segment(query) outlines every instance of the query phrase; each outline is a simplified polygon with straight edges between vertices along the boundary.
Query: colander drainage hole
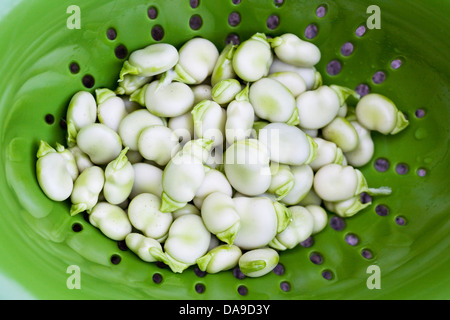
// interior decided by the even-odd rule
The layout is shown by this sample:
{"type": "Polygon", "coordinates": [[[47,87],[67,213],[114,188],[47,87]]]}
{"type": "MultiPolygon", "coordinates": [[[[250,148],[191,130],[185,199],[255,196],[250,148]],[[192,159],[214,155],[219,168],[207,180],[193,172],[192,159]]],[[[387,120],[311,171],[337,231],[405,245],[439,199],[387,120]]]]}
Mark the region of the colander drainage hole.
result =
{"type": "Polygon", "coordinates": [[[383,204],[380,204],[375,207],[375,212],[380,216],[386,216],[388,215],[390,211],[388,207],[387,206],[383,204]]]}
{"type": "Polygon", "coordinates": [[[203,23],[201,16],[197,14],[191,16],[189,23],[191,29],[194,30],[198,30],[202,27],[203,23]]]}
{"type": "Polygon", "coordinates": [[[82,80],[82,84],[87,88],[89,89],[95,86],[95,80],[93,76],[88,74],[88,75],[83,76],[82,80]]]}
{"type": "Polygon", "coordinates": [[[306,38],[311,39],[315,38],[317,36],[318,32],[318,27],[314,24],[309,24],[306,28],[304,33],[306,38]]]}
{"type": "Polygon", "coordinates": [[[228,24],[233,27],[239,25],[239,24],[241,21],[241,17],[239,12],[233,12],[229,14],[228,19],[228,24]]]}
{"type": "Polygon", "coordinates": [[[149,18],[152,20],[156,19],[158,15],[158,9],[153,6],[149,8],[147,12],[149,18]]]}
{"type": "Polygon", "coordinates": [[[373,256],[372,252],[370,251],[372,250],[366,249],[362,249],[361,252],[362,257],[366,259],[371,259],[373,256]]]}
{"type": "Polygon", "coordinates": [[[332,280],[334,275],[333,276],[333,272],[329,270],[325,270],[323,271],[322,272],[322,277],[326,280],[332,280]]]}
{"type": "Polygon", "coordinates": [[[285,292],[286,292],[290,291],[291,287],[290,283],[286,281],[282,281],[280,284],[280,289],[285,292]]]}
{"type": "Polygon", "coordinates": [[[45,117],[45,122],[50,125],[52,125],[54,123],[55,119],[55,117],[51,114],[47,114],[45,117]]]}
{"type": "Polygon", "coordinates": [[[404,226],[406,224],[406,220],[405,218],[401,216],[397,216],[395,219],[395,222],[400,226],[404,226]]]}
{"type": "Polygon", "coordinates": [[[206,289],[206,286],[205,285],[201,283],[197,283],[195,286],[195,291],[200,294],[204,293],[206,289]]]}
{"type": "Polygon", "coordinates": [[[426,176],[427,172],[428,171],[424,168],[420,168],[418,169],[417,170],[417,174],[419,177],[423,177],[426,176]]]}
{"type": "Polygon", "coordinates": [[[279,263],[278,263],[273,270],[274,274],[279,275],[283,275],[285,272],[285,268],[283,264],[279,263]]]}
{"type": "Polygon", "coordinates": [[[76,62],[71,62],[69,66],[69,69],[72,74],[76,74],[79,73],[80,69],[80,67],[78,63],[76,62]]]}
{"type": "Polygon", "coordinates": [[[347,42],[343,44],[340,50],[342,55],[344,56],[348,56],[353,53],[354,47],[354,46],[351,42],[347,42]]]}
{"type": "Polygon", "coordinates": [[[335,230],[337,231],[341,231],[342,230],[346,227],[346,224],[343,218],[337,216],[333,216],[330,220],[330,227],[335,230]]]}
{"type": "Polygon", "coordinates": [[[327,9],[325,5],[320,5],[316,10],[316,16],[319,18],[321,18],[325,16],[327,11],[327,9]]]}
{"type": "Polygon", "coordinates": [[[238,35],[234,33],[229,33],[231,34],[228,34],[225,40],[226,45],[231,43],[236,45],[240,43],[240,40],[239,35],[238,35]]]}
{"type": "Polygon", "coordinates": [[[236,5],[241,3],[241,0],[232,0],[232,3],[236,5]]]}
{"type": "Polygon", "coordinates": [[[276,29],[279,25],[280,21],[280,18],[276,15],[270,15],[268,18],[266,23],[268,28],[271,30],[272,30],[276,29]]]}
{"type": "Polygon", "coordinates": [[[357,235],[350,233],[345,236],[345,242],[350,245],[353,246],[355,246],[359,243],[359,239],[357,235]]]}
{"type": "Polygon", "coordinates": [[[322,255],[320,253],[316,252],[312,252],[309,257],[311,262],[317,265],[318,265],[322,264],[324,259],[322,255]]]}
{"type": "Polygon", "coordinates": [[[198,266],[195,266],[194,269],[194,274],[195,272],[196,276],[201,277],[205,277],[207,273],[208,272],[200,270],[198,266]]]}
{"type": "Polygon", "coordinates": [[[110,258],[111,263],[115,265],[118,265],[121,261],[121,257],[119,255],[115,254],[113,254],[110,258]]]}
{"type": "Polygon", "coordinates": [[[378,71],[373,75],[372,80],[375,84],[380,84],[385,81],[386,77],[386,74],[382,71],[378,71]]]}
{"type": "Polygon", "coordinates": [[[388,159],[384,158],[379,158],[375,160],[374,165],[375,169],[380,172],[384,172],[388,170],[390,166],[388,159]]]}
{"type": "Polygon", "coordinates": [[[300,241],[300,245],[306,248],[307,248],[311,247],[314,243],[314,241],[313,237],[309,236],[311,237],[309,237],[305,240],[301,242],[300,241]]]}
{"type": "Polygon", "coordinates": [[[415,112],[415,116],[418,118],[423,118],[426,114],[426,113],[424,109],[417,109],[415,112]]]}
{"type": "Polygon", "coordinates": [[[78,223],[74,223],[73,225],[72,223],[72,230],[75,232],[80,232],[84,229],[83,228],[82,224],[78,223]]]}
{"type": "Polygon", "coordinates": [[[117,244],[118,248],[122,251],[127,251],[128,249],[127,245],[126,244],[125,240],[121,240],[123,241],[118,241],[117,244]]]}
{"type": "Polygon", "coordinates": [[[367,84],[361,83],[355,89],[356,92],[362,97],[370,93],[370,88],[367,84]]]}
{"type": "Polygon", "coordinates": [[[152,27],[151,34],[152,38],[156,41],[161,41],[164,37],[164,30],[161,25],[156,25],[152,27]]]}
{"type": "Polygon", "coordinates": [[[402,64],[402,60],[400,59],[395,59],[391,61],[391,68],[395,70],[396,69],[400,68],[402,64]]]}
{"type": "Polygon", "coordinates": [[[366,27],[364,25],[360,25],[360,27],[359,25],[355,31],[356,36],[361,37],[366,33],[366,27]]]}
{"type": "Polygon", "coordinates": [[[115,40],[117,37],[117,31],[113,28],[109,28],[106,33],[108,39],[111,40],[115,40]]]}
{"type": "Polygon", "coordinates": [[[190,4],[191,8],[195,8],[194,9],[198,7],[199,5],[200,0],[190,0],[190,4]]]}
{"type": "Polygon", "coordinates": [[[409,168],[407,164],[405,163],[399,163],[396,165],[396,169],[395,169],[397,174],[404,175],[408,173],[409,172],[409,168]]]}
{"type": "Polygon", "coordinates": [[[331,60],[327,65],[326,69],[328,74],[331,75],[335,75],[339,74],[342,68],[342,65],[340,61],[336,60],[331,60]]]}
{"type": "Polygon", "coordinates": [[[244,296],[248,294],[248,289],[245,285],[241,285],[237,288],[237,292],[242,296],[244,296]]]}
{"type": "Polygon", "coordinates": [[[128,50],[125,45],[121,44],[115,48],[115,54],[118,59],[124,59],[126,58],[128,54],[128,50]]]}
{"type": "Polygon", "coordinates": [[[239,267],[235,267],[233,270],[233,275],[236,279],[241,280],[245,278],[245,276],[242,272],[239,267]]]}
{"type": "Polygon", "coordinates": [[[163,278],[161,274],[159,273],[155,273],[154,275],[153,273],[152,279],[155,284],[158,284],[162,282],[163,278]]]}

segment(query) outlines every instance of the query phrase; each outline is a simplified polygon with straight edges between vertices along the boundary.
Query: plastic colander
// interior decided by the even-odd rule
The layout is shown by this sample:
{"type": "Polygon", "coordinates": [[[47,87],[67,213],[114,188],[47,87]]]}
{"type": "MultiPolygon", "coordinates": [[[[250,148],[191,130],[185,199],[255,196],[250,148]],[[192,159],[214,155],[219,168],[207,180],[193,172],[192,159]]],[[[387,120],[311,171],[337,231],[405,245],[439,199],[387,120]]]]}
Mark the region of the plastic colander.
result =
{"type": "Polygon", "coordinates": [[[450,111],[450,70],[448,37],[450,2],[434,0],[369,0],[347,1],[313,0],[240,0],[131,0],[5,0],[0,2],[0,117],[1,121],[0,194],[0,298],[58,299],[422,299],[450,299],[449,253],[450,231],[449,163],[450,111]],[[356,89],[359,93],[376,92],[390,97],[410,120],[409,128],[394,136],[371,133],[376,144],[374,159],[361,169],[371,187],[390,186],[393,191],[390,196],[374,197],[372,205],[353,217],[343,220],[330,213],[328,226],[309,242],[280,254],[280,266],[262,278],[243,278],[234,270],[204,275],[192,266],[180,275],[159,264],[143,262],[122,244],[108,239],[86,221],[82,214],[73,217],[69,216],[69,202],[57,203],[48,199],[38,186],[35,171],[36,153],[40,139],[65,144],[64,118],[70,98],[76,91],[106,87],[114,89],[120,68],[130,52],[156,42],[168,42],[178,47],[192,37],[199,36],[212,40],[221,50],[227,41],[243,41],[258,31],[271,36],[292,32],[321,48],[322,58],[317,66],[325,84],[337,84],[356,89]],[[79,276],[80,288],[70,287],[71,276],[79,276]],[[78,11],[81,29],[73,28],[78,11]],[[373,28],[376,17],[378,11],[380,28],[373,28]],[[380,11],[367,10],[370,5],[376,5],[380,11]]]}

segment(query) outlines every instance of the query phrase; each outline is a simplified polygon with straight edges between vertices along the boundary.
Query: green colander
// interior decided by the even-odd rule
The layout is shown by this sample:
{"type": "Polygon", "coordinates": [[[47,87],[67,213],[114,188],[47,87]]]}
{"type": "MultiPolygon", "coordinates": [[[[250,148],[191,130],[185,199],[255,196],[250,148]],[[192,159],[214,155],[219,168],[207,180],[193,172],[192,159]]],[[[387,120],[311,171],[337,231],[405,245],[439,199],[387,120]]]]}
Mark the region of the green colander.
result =
{"type": "Polygon", "coordinates": [[[450,2],[439,0],[354,0],[350,1],[312,0],[196,0],[1,0],[0,5],[0,111],[1,127],[0,188],[0,298],[39,299],[350,299],[450,299],[450,219],[449,175],[450,101],[449,23],[450,2]],[[410,126],[398,135],[389,136],[373,133],[376,146],[374,159],[361,169],[371,186],[391,186],[393,195],[373,198],[373,205],[351,218],[342,221],[332,214],[325,230],[315,236],[312,242],[281,253],[279,267],[262,278],[243,278],[233,271],[204,275],[192,266],[180,275],[161,265],[143,262],[121,244],[108,239],[81,216],[69,216],[69,203],[56,203],[48,199],[39,188],[35,173],[36,152],[41,138],[52,144],[65,142],[64,118],[70,98],[76,91],[106,87],[114,89],[120,68],[130,52],[156,42],[168,42],[178,47],[192,37],[201,36],[211,40],[222,50],[227,41],[244,41],[258,31],[273,36],[290,31],[315,44],[322,50],[322,58],[316,69],[321,72],[325,84],[333,83],[354,88],[360,93],[377,92],[390,97],[410,120],[410,126]],[[79,287],[73,286],[75,275],[79,287]]]}

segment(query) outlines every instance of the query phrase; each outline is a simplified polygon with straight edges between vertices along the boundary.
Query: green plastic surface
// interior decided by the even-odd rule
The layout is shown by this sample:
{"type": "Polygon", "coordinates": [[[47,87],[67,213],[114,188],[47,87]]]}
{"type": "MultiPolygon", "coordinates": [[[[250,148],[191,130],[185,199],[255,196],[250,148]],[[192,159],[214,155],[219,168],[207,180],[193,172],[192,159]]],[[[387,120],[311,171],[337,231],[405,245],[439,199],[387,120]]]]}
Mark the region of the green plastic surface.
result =
{"type": "Polygon", "coordinates": [[[450,70],[448,37],[450,2],[434,0],[374,1],[286,0],[279,6],[272,0],[242,0],[238,5],[229,0],[200,0],[198,8],[192,8],[187,0],[80,0],[76,1],[6,0],[0,2],[0,137],[1,141],[0,158],[0,298],[51,299],[450,299],[449,253],[450,233],[449,161],[450,115],[450,70]],[[346,227],[340,232],[329,227],[314,237],[314,245],[308,248],[300,247],[281,253],[280,260],[286,271],[281,275],[271,274],[259,279],[236,279],[231,271],[199,277],[191,267],[181,275],[141,261],[132,252],[120,250],[117,243],[106,238],[80,216],[69,216],[69,203],[54,203],[41,192],[35,177],[35,157],[39,140],[64,143],[65,131],[58,125],[65,114],[71,96],[78,91],[106,87],[113,88],[124,59],[116,58],[115,47],[124,44],[129,52],[155,42],[150,33],[155,24],[165,29],[162,41],[178,46],[196,35],[213,40],[221,50],[229,33],[237,34],[242,41],[258,31],[272,36],[291,31],[306,40],[304,32],[309,23],[318,26],[318,35],[310,40],[322,50],[322,58],[318,66],[326,85],[333,83],[353,88],[366,83],[371,91],[386,94],[407,115],[411,126],[396,136],[373,135],[376,145],[374,160],[362,169],[371,187],[390,186],[394,190],[391,196],[375,198],[373,205],[346,221],[346,227]],[[368,29],[361,38],[354,33],[371,16],[366,12],[368,5],[378,5],[381,11],[381,29],[368,29]],[[67,29],[67,8],[74,3],[80,7],[81,29],[67,29]],[[379,266],[381,289],[369,289],[366,284],[372,265],[379,266]],[[72,274],[68,266],[79,266],[81,289],[69,289],[66,282],[72,274]],[[337,75],[327,75],[327,63],[335,59],[342,63],[342,71],[337,75]],[[386,172],[375,171],[374,162],[379,157],[388,159],[391,165],[386,172]],[[199,15],[203,22],[199,30],[190,30],[189,21],[192,15],[199,15]],[[236,26],[228,26],[228,14],[239,11],[242,21],[236,26]],[[266,20],[271,15],[278,15],[280,24],[273,30],[268,29],[266,20]],[[86,74],[94,76],[95,87],[88,89],[83,86],[82,79],[86,74]],[[339,49],[348,41],[354,45],[353,53],[344,57],[339,49]],[[376,71],[385,71],[386,80],[376,85],[371,78],[376,71]],[[379,203],[389,207],[389,214],[381,217],[374,210],[379,203]],[[324,263],[317,265],[310,261],[310,253],[321,253],[324,263]],[[353,247],[345,242],[347,234],[355,234],[360,242],[353,247]],[[395,172],[396,164],[407,164],[409,171],[402,175],[395,172]],[[73,61],[79,63],[80,71],[73,75],[68,68],[73,61]],[[107,33],[108,28],[116,28],[117,38],[109,41],[107,33]],[[325,16],[317,17],[316,10],[321,4],[327,8],[325,16]],[[147,11],[152,6],[157,9],[157,17],[150,20],[147,11]],[[391,68],[391,61],[401,58],[402,64],[398,69],[391,68]],[[333,277],[329,281],[321,275],[324,270],[331,271],[333,277]],[[83,225],[81,233],[71,230],[74,223],[83,225]],[[367,260],[360,252],[369,249],[373,257],[367,260]],[[54,123],[49,124],[44,120],[47,114],[54,115],[54,123]],[[407,221],[402,227],[395,222],[398,215],[407,221]],[[420,118],[415,115],[416,109],[424,109],[425,116],[420,118]],[[113,255],[121,256],[120,264],[110,262],[113,255]],[[199,284],[204,286],[204,293],[198,293],[195,289],[199,284]],[[239,286],[247,287],[247,294],[240,295],[239,286]],[[418,169],[426,169],[426,176],[418,176],[418,169]],[[163,280],[158,284],[152,280],[160,276],[163,280]]]}

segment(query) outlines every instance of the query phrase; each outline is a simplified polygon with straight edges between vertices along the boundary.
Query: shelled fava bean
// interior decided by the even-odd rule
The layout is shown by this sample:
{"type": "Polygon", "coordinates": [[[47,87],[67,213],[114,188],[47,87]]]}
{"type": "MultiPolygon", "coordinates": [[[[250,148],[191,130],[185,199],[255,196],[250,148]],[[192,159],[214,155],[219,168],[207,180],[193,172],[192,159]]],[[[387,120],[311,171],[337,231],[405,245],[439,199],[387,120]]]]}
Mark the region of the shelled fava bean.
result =
{"type": "Polygon", "coordinates": [[[263,276],[272,270],[279,261],[279,252],[292,249],[312,235],[326,229],[329,212],[348,218],[370,205],[360,201],[360,194],[389,195],[390,187],[371,188],[360,169],[371,161],[375,148],[371,134],[393,135],[408,127],[408,121],[391,100],[379,94],[371,93],[362,98],[353,90],[334,84],[323,84],[321,75],[315,68],[321,57],[319,48],[291,33],[268,39],[264,33],[257,33],[240,44],[227,44],[221,52],[211,41],[201,38],[191,39],[178,49],[169,44],[153,44],[133,52],[122,66],[115,89],[98,88],[94,94],[82,90],[73,95],[68,106],[66,146],[59,144],[54,148],[42,140],[37,153],[37,180],[44,194],[53,201],[70,201],[70,215],[88,212],[90,223],[112,240],[125,240],[129,249],[145,262],[163,261],[176,273],[196,264],[203,272],[216,273],[239,266],[242,272],[249,277],[263,276]]]}

